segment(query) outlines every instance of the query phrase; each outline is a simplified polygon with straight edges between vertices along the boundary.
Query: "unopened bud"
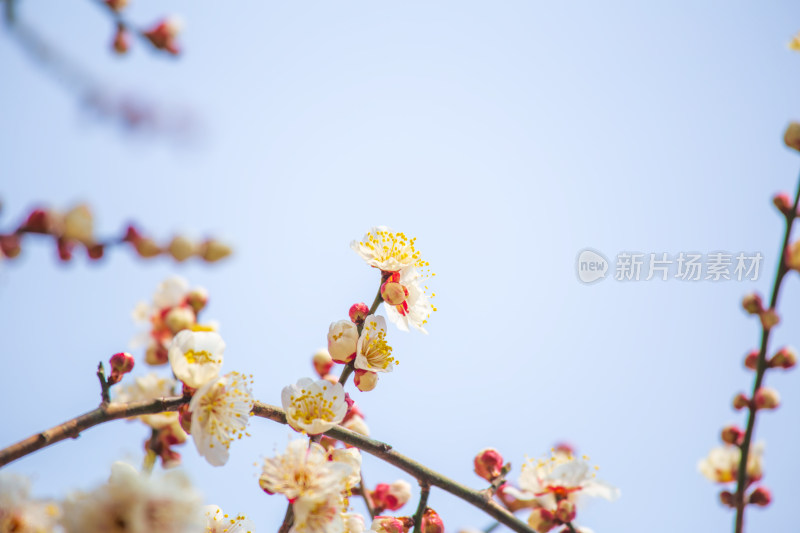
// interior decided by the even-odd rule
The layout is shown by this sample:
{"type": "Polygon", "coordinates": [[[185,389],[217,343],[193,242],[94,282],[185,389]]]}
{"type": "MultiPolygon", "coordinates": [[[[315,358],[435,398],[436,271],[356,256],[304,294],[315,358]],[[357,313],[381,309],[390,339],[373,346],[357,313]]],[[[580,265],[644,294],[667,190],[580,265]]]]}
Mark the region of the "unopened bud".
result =
{"type": "Polygon", "coordinates": [[[352,305],[349,310],[349,317],[352,322],[357,324],[362,323],[369,314],[369,308],[365,303],[361,302],[352,305]]]}
{"type": "Polygon", "coordinates": [[[204,288],[200,287],[196,287],[189,292],[186,296],[187,303],[194,309],[195,313],[199,313],[207,305],[209,298],[208,291],[204,288]]]}
{"type": "Polygon", "coordinates": [[[85,244],[93,244],[94,240],[93,235],[93,216],[87,204],[81,204],[68,211],[64,217],[64,226],[62,235],[65,239],[76,240],[85,244]]]}
{"type": "Polygon", "coordinates": [[[514,512],[531,506],[531,501],[518,499],[510,491],[506,490],[511,487],[513,489],[508,483],[504,483],[497,488],[496,494],[505,507],[512,512],[514,512]]]}
{"type": "Polygon", "coordinates": [[[795,122],[791,122],[787,127],[784,136],[784,142],[786,146],[795,150],[800,151],[800,123],[795,122]]]}
{"type": "Polygon", "coordinates": [[[98,260],[102,258],[104,254],[104,246],[101,244],[96,244],[87,247],[87,253],[90,259],[94,260],[98,260]]]}
{"type": "Polygon", "coordinates": [[[444,533],[444,526],[442,520],[436,511],[428,507],[423,514],[421,522],[421,533],[444,533]]]}
{"type": "Polygon", "coordinates": [[[750,293],[743,298],[742,302],[742,306],[744,310],[751,314],[757,315],[763,312],[763,304],[762,299],[760,295],[756,293],[750,293]]]}
{"type": "Polygon", "coordinates": [[[172,333],[176,334],[182,330],[189,329],[196,323],[196,317],[193,310],[188,307],[174,307],[165,315],[164,319],[165,323],[172,333]]]}
{"type": "Polygon", "coordinates": [[[734,425],[730,425],[723,428],[721,432],[721,440],[726,443],[735,445],[739,445],[742,441],[744,437],[744,431],[738,427],[734,425]]]}
{"type": "Polygon", "coordinates": [[[758,365],[759,354],[759,350],[751,350],[746,356],[744,362],[744,366],[749,369],[756,370],[758,365]]]}
{"type": "Polygon", "coordinates": [[[321,378],[330,373],[330,371],[334,363],[327,349],[322,348],[315,352],[312,358],[312,362],[315,370],[320,377],[321,378]]]}
{"type": "Polygon", "coordinates": [[[162,251],[155,241],[149,238],[142,237],[132,242],[133,242],[137,252],[142,258],[150,258],[159,255],[162,251]]]}
{"type": "Polygon", "coordinates": [[[735,496],[729,491],[725,490],[720,492],[719,496],[721,503],[725,506],[733,508],[735,507],[735,496]]]}
{"type": "Polygon", "coordinates": [[[559,442],[553,446],[553,451],[558,454],[563,454],[571,456],[575,455],[575,449],[570,443],[566,442],[559,442]]]}
{"type": "Polygon", "coordinates": [[[366,437],[370,436],[369,428],[364,420],[362,416],[353,416],[341,424],[343,427],[366,437]]]}
{"type": "Polygon", "coordinates": [[[563,500],[558,503],[557,508],[554,514],[555,518],[559,521],[563,523],[571,522],[575,518],[576,514],[576,506],[572,501],[568,500],[563,500]]]}
{"type": "Polygon", "coordinates": [[[168,361],[168,350],[160,343],[151,345],[146,349],[145,360],[148,365],[155,366],[165,365],[168,361]]]}
{"type": "Polygon", "coordinates": [[[791,215],[793,204],[791,199],[789,195],[785,192],[781,192],[776,194],[773,198],[773,203],[778,210],[785,215],[791,215]]]}
{"type": "Polygon", "coordinates": [[[764,507],[770,504],[772,499],[771,492],[765,487],[762,486],[755,489],[750,495],[748,499],[748,503],[764,507]]]}
{"type": "Polygon", "coordinates": [[[375,516],[371,525],[370,531],[377,533],[407,533],[410,528],[413,527],[413,520],[407,517],[375,516]]]}
{"type": "Polygon", "coordinates": [[[130,39],[129,34],[123,25],[118,25],[117,29],[115,33],[112,45],[113,50],[118,54],[122,55],[128,52],[130,47],[130,39]]]}
{"type": "Polygon", "coordinates": [[[556,521],[554,514],[549,510],[542,508],[535,508],[528,519],[528,524],[538,533],[546,533],[555,527],[556,521]]]}
{"type": "Polygon", "coordinates": [[[397,511],[407,503],[411,496],[411,485],[401,479],[391,484],[381,483],[377,485],[374,491],[370,491],[369,496],[375,509],[380,509],[375,512],[383,512],[384,510],[397,511]]]}
{"type": "Polygon", "coordinates": [[[795,366],[797,361],[797,355],[794,349],[790,347],[784,347],[777,352],[772,358],[769,363],[770,367],[779,367],[785,369],[789,369],[795,366]]]}
{"type": "Polygon", "coordinates": [[[386,282],[381,285],[380,290],[381,296],[388,305],[394,306],[401,305],[406,300],[407,292],[404,286],[399,283],[393,282],[386,282]]]}
{"type": "Polygon", "coordinates": [[[183,236],[175,236],[170,243],[168,247],[168,251],[176,261],[181,262],[192,256],[196,253],[197,249],[196,245],[189,239],[183,236]]]}
{"type": "Polygon", "coordinates": [[[774,389],[766,387],[761,387],[756,392],[754,396],[754,404],[757,409],[774,409],[778,407],[780,403],[780,397],[777,391],[774,389]]]}
{"type": "Polygon", "coordinates": [[[228,256],[232,253],[232,249],[228,246],[221,242],[213,239],[211,239],[204,242],[201,246],[201,255],[206,262],[216,262],[228,256]]]}
{"type": "Polygon", "coordinates": [[[64,262],[71,260],[72,256],[72,252],[75,246],[75,242],[64,238],[59,238],[57,241],[57,249],[58,255],[60,260],[64,262]]]}
{"type": "Polygon", "coordinates": [[[347,320],[341,320],[330,324],[327,337],[329,353],[334,361],[338,363],[346,363],[354,359],[359,335],[356,325],[347,320]]]}
{"type": "Polygon", "coordinates": [[[53,224],[52,216],[48,210],[40,209],[33,209],[21,228],[28,232],[45,234],[51,232],[53,224]]]}
{"type": "Polygon", "coordinates": [[[487,481],[492,482],[502,474],[503,459],[499,452],[493,448],[486,448],[478,453],[474,459],[474,470],[476,474],[487,481]]]}
{"type": "Polygon", "coordinates": [[[189,409],[188,403],[180,407],[178,412],[179,414],[179,423],[181,427],[187,434],[191,434],[192,413],[189,409]]]}
{"type": "Polygon", "coordinates": [[[326,381],[327,381],[333,385],[337,384],[338,382],[338,377],[333,374],[327,374],[321,378],[326,381]]]}
{"type": "Polygon", "coordinates": [[[377,385],[378,379],[379,379],[377,373],[359,369],[355,369],[354,382],[357,388],[363,392],[373,391],[377,385]]]}
{"type": "Polygon", "coordinates": [[[739,393],[734,397],[733,402],[733,406],[735,410],[740,410],[749,406],[750,402],[749,398],[743,393],[739,393]]]}
{"type": "Polygon", "coordinates": [[[763,328],[768,330],[779,323],[780,319],[778,315],[774,309],[769,309],[762,312],[760,316],[761,321],[763,328]]]}
{"type": "Polygon", "coordinates": [[[0,235],[0,251],[1,255],[10,258],[15,258],[21,253],[21,239],[19,235],[16,234],[0,235]]]}
{"type": "Polygon", "coordinates": [[[169,18],[160,22],[147,31],[142,34],[158,49],[164,50],[174,55],[178,55],[179,51],[176,41],[177,34],[180,32],[182,24],[176,18],[169,18]]]}
{"type": "Polygon", "coordinates": [[[114,11],[118,12],[124,8],[128,5],[128,0],[104,0],[107,6],[114,11]]]}
{"type": "Polygon", "coordinates": [[[113,372],[117,372],[123,374],[130,372],[134,368],[135,360],[133,356],[129,353],[121,352],[113,355],[110,359],[109,363],[113,372]]]}

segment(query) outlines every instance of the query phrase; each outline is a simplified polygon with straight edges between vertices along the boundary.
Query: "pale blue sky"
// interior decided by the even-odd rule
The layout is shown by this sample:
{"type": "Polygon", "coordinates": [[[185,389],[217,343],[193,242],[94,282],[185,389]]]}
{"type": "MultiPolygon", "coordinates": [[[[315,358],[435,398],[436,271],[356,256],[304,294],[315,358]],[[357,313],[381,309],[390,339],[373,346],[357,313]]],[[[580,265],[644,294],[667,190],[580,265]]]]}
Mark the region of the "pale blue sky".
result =
{"type": "MultiPolygon", "coordinates": [[[[94,407],[98,395],[93,366],[125,346],[136,331],[128,312],[167,275],[177,272],[212,292],[207,316],[219,319],[228,348],[225,367],[255,374],[256,397],[277,404],[281,387],[311,373],[309,355],[324,342],[329,322],[344,318],[350,303],[373,298],[378,278],[347,246],[371,226],[385,224],[412,235],[434,270],[438,306],[427,335],[389,332],[401,365],[371,393],[354,393],[376,438],[472,487],[483,487],[470,468],[475,451],[494,445],[518,468],[525,455],[540,456],[558,440],[569,439],[601,467],[601,477],[623,489],[618,503],[597,502],[580,511],[577,522],[601,532],[729,531],[732,516],[717,504],[717,490],[696,472],[696,462],[718,443],[719,427],[743,419],[728,406],[733,395],[752,386],[740,360],[758,342],[758,326],[738,308],[744,292],[770,287],[782,228],[769,200],[774,191],[794,188],[800,158],[783,147],[780,137],[788,120],[800,118],[800,56],[785,47],[800,25],[797,2],[653,2],[415,1],[281,2],[133,1],[129,17],[145,24],[170,11],[185,19],[184,55],[177,61],[137,47],[121,61],[107,51],[111,25],[91,1],[23,0],[19,14],[116,90],[139,93],[179,114],[189,109],[202,127],[189,143],[131,134],[89,116],[1,31],[0,172],[6,229],[35,202],[64,208],[82,199],[94,205],[100,231],[112,234],[133,218],[164,239],[176,231],[225,237],[237,248],[234,258],[216,266],[137,261],[126,251],[113,252],[102,265],[57,265],[52,251],[36,243],[0,270],[0,308],[7,379],[0,400],[6,406],[0,446],[94,407]],[[762,251],[766,275],[756,282],[603,282],[587,287],[576,281],[574,258],[586,246],[603,252],[762,251]]],[[[255,419],[249,439],[234,444],[229,466],[215,470],[186,446],[185,465],[210,502],[253,517],[261,531],[274,531],[282,518],[285,501],[259,492],[254,463],[286,445],[288,428],[255,419]]],[[[8,469],[34,476],[38,493],[57,496],[101,482],[114,459],[140,460],[144,428],[120,422],[93,429],[80,438],[16,462],[8,469]]],[[[800,411],[796,374],[768,375],[767,383],[780,389],[785,406],[758,419],[757,440],[766,440],[766,481],[776,500],[769,510],[748,512],[749,531],[788,531],[794,522],[800,411]]],[[[490,523],[478,511],[435,489],[430,504],[443,515],[448,531],[490,523]]],[[[798,343],[798,277],[791,275],[785,285],[783,324],[774,332],[775,343],[798,343]]],[[[364,475],[371,484],[406,476],[367,458],[364,475]]]]}

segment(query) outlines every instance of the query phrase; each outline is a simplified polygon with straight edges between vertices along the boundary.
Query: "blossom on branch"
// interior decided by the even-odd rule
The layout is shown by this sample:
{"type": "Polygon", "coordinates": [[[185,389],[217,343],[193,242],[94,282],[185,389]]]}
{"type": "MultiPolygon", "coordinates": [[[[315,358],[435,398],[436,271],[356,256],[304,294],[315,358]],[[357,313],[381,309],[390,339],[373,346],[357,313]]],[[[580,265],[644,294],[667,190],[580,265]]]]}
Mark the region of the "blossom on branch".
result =
{"type": "Polygon", "coordinates": [[[12,473],[4,472],[0,474],[0,532],[29,533],[43,533],[53,531],[60,514],[58,506],[52,502],[36,500],[30,497],[30,481],[26,478],[12,473]]]}
{"type": "Polygon", "coordinates": [[[199,331],[183,330],[175,336],[168,351],[169,362],[176,377],[191,388],[199,388],[218,376],[222,364],[225,344],[220,335],[213,331],[199,331]]]}
{"type": "MultiPolygon", "coordinates": [[[[727,444],[712,449],[707,457],[698,462],[698,469],[701,474],[712,482],[721,483],[736,482],[738,475],[738,471],[741,458],[741,449],[736,445],[727,444]]],[[[750,481],[757,481],[763,477],[763,459],[764,443],[758,443],[751,446],[747,461],[747,475],[750,481]]]]}
{"type": "Polygon", "coordinates": [[[301,378],[296,384],[285,387],[282,392],[281,397],[282,405],[285,410],[288,424],[298,432],[305,432],[310,435],[324,433],[342,421],[347,411],[343,386],[339,383],[333,384],[325,380],[315,381],[309,378],[301,378]]]}
{"type": "Polygon", "coordinates": [[[205,507],[206,525],[205,533],[255,533],[255,524],[245,516],[240,514],[234,517],[224,513],[220,507],[215,505],[209,505],[205,507]]]}
{"type": "Polygon", "coordinates": [[[392,348],[386,341],[386,323],[384,317],[377,315],[370,315],[365,320],[363,329],[357,344],[356,358],[354,365],[356,369],[374,372],[391,372],[397,361],[392,355],[392,348]]]}
{"type": "MultiPolygon", "coordinates": [[[[113,401],[117,403],[127,403],[174,396],[177,383],[174,379],[167,377],[162,377],[152,372],[144,376],[136,377],[133,382],[118,386],[114,388],[115,394],[113,401]]],[[[136,417],[144,423],[154,429],[159,429],[169,425],[178,420],[178,412],[164,412],[155,414],[141,415],[136,417]]]]}
{"type": "Polygon", "coordinates": [[[427,287],[422,285],[423,276],[415,267],[407,267],[392,275],[391,279],[397,278],[396,282],[389,281],[404,288],[405,297],[398,303],[384,298],[388,319],[403,331],[409,331],[409,326],[423,333],[427,333],[424,327],[435,308],[431,303],[426,291],[427,287]]]}
{"type": "Polygon", "coordinates": [[[393,232],[386,226],[372,227],[361,241],[351,241],[351,248],[363,258],[368,264],[385,272],[396,272],[406,267],[416,266],[421,267],[428,266],[428,262],[422,261],[420,254],[415,247],[415,238],[410,239],[403,233],[393,232]]]}
{"type": "Polygon", "coordinates": [[[215,466],[223,465],[228,461],[230,444],[233,440],[238,439],[245,435],[245,431],[254,402],[247,377],[236,372],[231,372],[223,376],[208,382],[195,393],[189,405],[191,415],[191,433],[197,450],[211,464],[215,466]]]}

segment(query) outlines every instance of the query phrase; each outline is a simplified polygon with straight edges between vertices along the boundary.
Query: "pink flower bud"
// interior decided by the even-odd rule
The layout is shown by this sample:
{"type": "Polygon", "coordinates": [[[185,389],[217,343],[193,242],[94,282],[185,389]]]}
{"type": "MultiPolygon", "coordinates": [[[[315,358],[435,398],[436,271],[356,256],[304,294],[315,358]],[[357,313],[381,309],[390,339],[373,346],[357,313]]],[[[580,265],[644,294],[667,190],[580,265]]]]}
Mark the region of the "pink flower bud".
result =
{"type": "Polygon", "coordinates": [[[750,402],[749,398],[743,393],[738,393],[734,398],[733,402],[733,406],[735,410],[740,410],[749,406],[750,402]]]}
{"type": "Polygon", "coordinates": [[[762,327],[767,330],[778,324],[780,322],[780,318],[774,309],[769,309],[762,312],[760,316],[762,327]]]}
{"type": "Polygon", "coordinates": [[[720,492],[719,496],[720,500],[723,505],[728,507],[735,508],[735,496],[729,491],[725,490],[720,492]]]}
{"type": "Polygon", "coordinates": [[[113,355],[109,360],[112,371],[122,374],[128,373],[134,368],[135,360],[133,356],[129,353],[120,352],[113,355]]]}
{"type": "Polygon", "coordinates": [[[788,125],[784,135],[784,142],[787,147],[800,151],[800,123],[793,122],[788,125]]]}
{"type": "Polygon", "coordinates": [[[748,499],[748,503],[764,507],[770,504],[772,499],[771,492],[765,487],[762,486],[755,489],[750,495],[748,499]]]}
{"type": "Polygon", "coordinates": [[[395,306],[400,305],[406,300],[408,293],[404,286],[399,283],[393,282],[387,282],[382,284],[380,290],[383,300],[389,305],[395,306]]]}
{"type": "Polygon", "coordinates": [[[346,363],[352,361],[355,357],[358,339],[358,331],[356,325],[347,320],[341,320],[331,324],[329,330],[327,338],[328,342],[328,350],[333,360],[338,363],[346,363]]]}
{"type": "Polygon", "coordinates": [[[726,443],[736,445],[740,445],[744,437],[744,431],[738,427],[734,425],[730,425],[723,428],[721,432],[721,440],[726,443]]]}
{"type": "Polygon", "coordinates": [[[409,529],[413,526],[413,520],[405,517],[375,516],[371,525],[370,531],[377,533],[407,533],[409,529]]]}
{"type": "Polygon", "coordinates": [[[528,524],[538,533],[545,533],[556,527],[556,518],[552,512],[543,508],[535,508],[532,512],[528,519],[528,524]]]}
{"type": "Polygon", "coordinates": [[[362,303],[356,303],[351,306],[349,310],[349,316],[351,321],[356,324],[362,323],[369,314],[369,307],[365,303],[361,302],[362,303]]]}
{"type": "Polygon", "coordinates": [[[112,43],[112,47],[115,52],[120,55],[124,54],[128,52],[130,47],[130,39],[129,34],[123,25],[119,25],[115,33],[112,43]]]}
{"type": "Polygon", "coordinates": [[[71,260],[72,256],[72,252],[75,246],[75,242],[61,237],[57,241],[57,248],[59,259],[64,262],[71,260]]]}
{"type": "Polygon", "coordinates": [[[128,5],[128,0],[104,0],[107,6],[114,11],[119,12],[128,5]]]}
{"type": "Polygon", "coordinates": [[[165,365],[168,361],[168,350],[160,343],[149,346],[146,351],[145,360],[148,365],[155,366],[165,365]]]}
{"type": "Polygon", "coordinates": [[[176,38],[181,29],[181,25],[179,21],[173,18],[168,18],[158,23],[148,31],[143,32],[143,35],[152,43],[155,48],[166,51],[174,55],[178,55],[179,51],[176,41],[176,38]]]}
{"type": "Polygon", "coordinates": [[[195,314],[199,313],[208,303],[209,298],[208,291],[204,288],[198,287],[191,290],[186,296],[186,300],[195,312],[195,314]]]}
{"type": "Polygon", "coordinates": [[[90,259],[94,260],[98,260],[102,258],[104,254],[104,246],[101,244],[96,244],[87,247],[87,254],[90,259]]]}
{"type": "Polygon", "coordinates": [[[575,518],[576,514],[576,506],[572,501],[568,500],[563,500],[558,503],[557,509],[554,514],[555,518],[559,521],[563,523],[571,522],[575,518]]]}
{"type": "Polygon", "coordinates": [[[314,368],[318,375],[322,378],[329,374],[334,363],[330,355],[327,350],[323,348],[314,353],[312,360],[314,368]]]}
{"type": "Polygon", "coordinates": [[[402,480],[398,480],[391,484],[381,483],[376,486],[375,490],[370,492],[369,495],[376,512],[383,512],[384,510],[397,511],[407,503],[411,496],[411,486],[406,482],[402,480]]]}
{"type": "Polygon", "coordinates": [[[566,442],[560,442],[554,445],[554,451],[556,453],[565,454],[571,456],[575,455],[575,449],[570,443],[566,442]]]}
{"type": "Polygon", "coordinates": [[[20,229],[23,229],[28,232],[37,233],[51,233],[53,228],[53,218],[48,210],[42,209],[34,209],[31,212],[25,222],[20,229]]]}
{"type": "Polygon", "coordinates": [[[789,369],[795,366],[797,361],[797,355],[793,348],[789,347],[784,347],[779,350],[772,358],[769,363],[769,367],[779,367],[785,369],[789,369]]]}
{"type": "Polygon", "coordinates": [[[758,365],[759,351],[757,350],[751,350],[746,356],[744,362],[744,366],[749,369],[756,370],[758,365]]]}
{"type": "Polygon", "coordinates": [[[493,448],[486,448],[478,453],[474,460],[474,470],[477,475],[490,482],[492,482],[502,474],[503,458],[497,450],[493,448]]]}
{"type": "Polygon", "coordinates": [[[752,293],[745,296],[742,301],[742,306],[744,310],[751,314],[757,315],[763,312],[763,303],[761,297],[756,293],[752,293]]]}
{"type": "Polygon", "coordinates": [[[0,235],[0,255],[10,258],[15,258],[21,253],[21,238],[18,234],[0,235]]]}
{"type": "Polygon", "coordinates": [[[506,490],[511,486],[507,483],[504,483],[497,488],[496,494],[497,496],[506,508],[513,512],[532,506],[532,501],[520,500],[506,490]]]}
{"type": "Polygon", "coordinates": [[[423,514],[421,522],[421,533],[444,533],[444,526],[442,520],[436,511],[428,507],[423,514]]]}
{"type": "Polygon", "coordinates": [[[793,204],[791,199],[787,192],[781,192],[776,194],[773,198],[773,203],[778,210],[785,215],[790,215],[792,210],[793,204]]]}
{"type": "Polygon", "coordinates": [[[775,389],[765,387],[761,387],[756,392],[754,396],[754,404],[757,409],[774,409],[778,407],[780,403],[780,397],[778,393],[775,389]]]}
{"type": "Polygon", "coordinates": [[[378,375],[374,372],[357,369],[354,376],[354,382],[357,388],[363,392],[373,391],[377,385],[378,379],[378,375]]]}

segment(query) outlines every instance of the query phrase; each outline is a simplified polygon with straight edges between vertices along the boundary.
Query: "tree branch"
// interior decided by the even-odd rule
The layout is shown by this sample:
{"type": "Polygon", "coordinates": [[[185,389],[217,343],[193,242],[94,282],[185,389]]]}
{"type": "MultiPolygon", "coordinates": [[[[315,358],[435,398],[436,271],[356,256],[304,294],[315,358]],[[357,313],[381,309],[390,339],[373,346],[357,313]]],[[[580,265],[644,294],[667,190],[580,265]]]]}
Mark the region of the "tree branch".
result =
{"type": "Polygon", "coordinates": [[[422,530],[422,521],[423,515],[427,507],[427,503],[430,491],[430,485],[426,482],[420,482],[420,497],[418,506],[413,518],[414,522],[414,533],[420,533],[422,530]]]}

